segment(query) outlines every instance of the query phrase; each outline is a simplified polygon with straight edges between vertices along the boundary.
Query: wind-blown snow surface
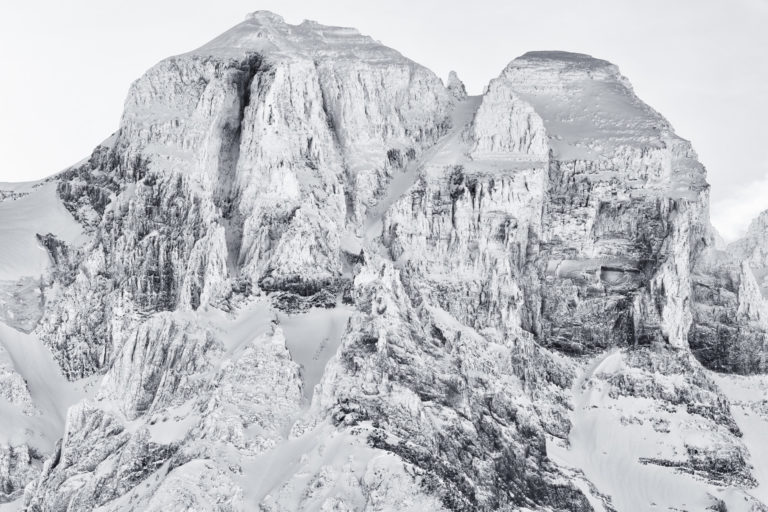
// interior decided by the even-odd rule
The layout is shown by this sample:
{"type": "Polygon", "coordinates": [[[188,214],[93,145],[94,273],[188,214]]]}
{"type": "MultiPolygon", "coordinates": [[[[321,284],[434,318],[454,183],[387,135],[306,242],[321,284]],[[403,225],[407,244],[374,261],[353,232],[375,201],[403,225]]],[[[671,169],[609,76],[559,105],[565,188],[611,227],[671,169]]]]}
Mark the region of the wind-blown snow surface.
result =
{"type": "Polygon", "coordinates": [[[0,184],[0,191],[13,193],[0,202],[0,217],[3,221],[0,227],[0,236],[4,242],[3,249],[0,253],[0,281],[9,281],[28,276],[39,278],[46,271],[49,261],[48,253],[36,238],[37,234],[53,233],[60,239],[68,243],[76,243],[82,229],[75,221],[56,195],[56,184],[51,182],[32,185],[0,184]]]}
{"type": "MultiPolygon", "coordinates": [[[[721,501],[731,510],[753,510],[766,500],[761,481],[767,466],[761,439],[765,425],[735,411],[734,418],[743,435],[734,446],[725,429],[700,417],[691,416],[686,409],[665,397],[621,396],[616,390],[617,376],[637,374],[637,370],[628,365],[621,351],[612,351],[595,359],[575,382],[572,426],[567,447],[557,443],[550,444],[550,456],[578,471],[601,492],[611,496],[612,506],[619,510],[661,509],[704,510],[721,501]],[[726,453],[734,449],[751,454],[754,475],[759,485],[746,492],[739,489],[723,488],[697,476],[695,468],[685,468],[686,462],[674,463],[691,450],[717,452],[714,456],[726,460],[733,455],[726,453]],[[672,462],[665,467],[652,464],[654,460],[667,460],[672,462]]],[[[747,381],[729,381],[727,377],[713,376],[733,403],[760,401],[753,394],[765,386],[755,376],[747,381]],[[738,383],[744,385],[743,389],[735,388],[738,383]]],[[[669,394],[678,392],[683,375],[669,376],[657,373],[642,377],[666,388],[669,394]]]]}
{"type": "Polygon", "coordinates": [[[566,52],[532,52],[512,61],[479,97],[469,97],[454,72],[445,85],[432,72],[352,29],[305,23],[290,26],[273,13],[258,12],[201,48],[160,62],[131,86],[120,128],[85,160],[43,183],[0,187],[0,272],[0,342],[0,500],[30,511],[129,510],[399,510],[765,510],[768,467],[762,435],[766,426],[766,306],[760,290],[760,224],[740,259],[714,248],[704,170],[688,142],[675,135],[668,122],[639,99],[613,63],[566,52]]]}
{"type": "Polygon", "coordinates": [[[42,290],[49,281],[49,253],[38,235],[54,234],[63,241],[74,246],[82,240],[82,229],[56,195],[56,183],[0,184],[0,308],[0,483],[0,503],[18,497],[27,481],[39,471],[44,456],[52,452],[63,431],[67,408],[83,397],[82,387],[65,379],[50,352],[35,335],[26,333],[40,318],[44,301],[42,290]]]}

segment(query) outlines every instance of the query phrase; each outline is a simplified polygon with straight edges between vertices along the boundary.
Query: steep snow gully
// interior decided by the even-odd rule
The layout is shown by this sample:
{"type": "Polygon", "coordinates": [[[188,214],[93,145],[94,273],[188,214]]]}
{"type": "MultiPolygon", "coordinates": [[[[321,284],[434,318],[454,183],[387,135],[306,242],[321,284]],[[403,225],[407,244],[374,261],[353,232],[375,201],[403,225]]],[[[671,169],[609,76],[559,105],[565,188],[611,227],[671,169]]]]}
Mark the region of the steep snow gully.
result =
{"type": "Polygon", "coordinates": [[[689,142],[676,135],[667,121],[637,97],[615,65],[591,56],[565,52],[531,52],[512,60],[479,96],[469,96],[455,72],[444,82],[429,70],[351,28],[286,23],[277,14],[260,11],[197,50],[162,60],[131,85],[119,129],[83,161],[39,183],[0,184],[0,511],[251,511],[768,511],[768,305],[764,296],[768,248],[768,212],[753,223],[747,237],[719,251],[709,222],[706,174],[689,142]]]}
{"type": "Polygon", "coordinates": [[[415,183],[421,174],[429,172],[430,168],[435,167],[441,170],[446,167],[460,162],[464,156],[463,150],[466,144],[462,144],[461,136],[470,124],[482,100],[481,96],[462,98],[453,109],[450,118],[450,129],[433,146],[426,150],[424,154],[409,161],[402,172],[396,173],[387,185],[381,197],[368,211],[365,224],[365,241],[370,242],[382,234],[383,222],[383,217],[393,204],[402,197],[415,183]]]}

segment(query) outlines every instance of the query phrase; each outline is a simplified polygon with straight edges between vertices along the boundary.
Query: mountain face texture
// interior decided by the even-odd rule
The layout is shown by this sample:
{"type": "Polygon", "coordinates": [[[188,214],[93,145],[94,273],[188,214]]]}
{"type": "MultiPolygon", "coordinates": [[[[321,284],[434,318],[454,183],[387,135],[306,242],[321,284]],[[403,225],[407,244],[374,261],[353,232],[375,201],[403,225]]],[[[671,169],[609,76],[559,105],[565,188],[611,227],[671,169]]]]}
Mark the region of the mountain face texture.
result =
{"type": "Polygon", "coordinates": [[[41,512],[114,511],[768,511],[768,212],[755,221],[744,239],[718,251],[709,221],[706,172],[691,147],[662,116],[638,99],[615,65],[584,54],[532,51],[512,61],[480,96],[469,96],[455,72],[445,85],[434,73],[352,29],[305,23],[293,26],[272,13],[260,12],[197,50],[161,61],[131,86],[119,129],[82,162],[38,184],[0,184],[0,509],[41,512]]]}

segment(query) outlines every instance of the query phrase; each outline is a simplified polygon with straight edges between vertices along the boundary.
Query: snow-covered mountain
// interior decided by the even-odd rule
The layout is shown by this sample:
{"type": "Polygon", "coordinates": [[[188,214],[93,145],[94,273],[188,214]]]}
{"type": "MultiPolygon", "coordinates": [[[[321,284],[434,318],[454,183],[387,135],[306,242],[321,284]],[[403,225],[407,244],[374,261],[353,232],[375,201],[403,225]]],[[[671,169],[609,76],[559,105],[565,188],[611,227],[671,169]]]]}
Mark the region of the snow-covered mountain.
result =
{"type": "Polygon", "coordinates": [[[768,312],[763,294],[768,265],[768,217],[754,223],[747,239],[718,251],[709,222],[706,175],[689,142],[677,136],[664,118],[637,98],[615,65],[589,56],[563,52],[530,52],[512,61],[480,96],[469,96],[454,72],[445,85],[434,73],[354,30],[307,22],[293,26],[269,12],[258,12],[198,50],[161,61],[131,86],[120,128],[81,163],[39,183],[0,186],[0,510],[42,511],[311,511],[540,510],[545,511],[768,510],[768,345],[768,312]]]}

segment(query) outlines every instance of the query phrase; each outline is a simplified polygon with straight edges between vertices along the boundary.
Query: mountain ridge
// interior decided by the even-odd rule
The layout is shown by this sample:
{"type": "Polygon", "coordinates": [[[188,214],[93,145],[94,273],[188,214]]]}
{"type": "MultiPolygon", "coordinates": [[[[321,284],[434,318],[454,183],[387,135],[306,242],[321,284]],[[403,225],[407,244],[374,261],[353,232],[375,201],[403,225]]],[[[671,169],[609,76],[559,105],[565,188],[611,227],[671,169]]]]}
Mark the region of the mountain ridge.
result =
{"type": "MultiPolygon", "coordinates": [[[[0,287],[3,349],[10,353],[23,341],[50,355],[69,382],[57,384],[71,401],[59,441],[32,431],[0,450],[2,493],[24,510],[646,510],[652,506],[682,509],[766,510],[765,469],[758,432],[768,424],[764,299],[750,264],[714,248],[704,170],[689,142],[678,137],[663,117],[638,99],[616,65],[581,54],[532,51],[512,61],[480,96],[468,96],[455,73],[445,83],[430,71],[356,31],[308,22],[291,26],[273,13],[258,12],[197,50],[161,61],[131,86],[120,128],[86,160],[47,181],[57,198],[42,200],[41,188],[0,207],[38,200],[41,214],[62,207],[85,236],[77,238],[22,225],[4,242],[34,241],[50,262],[38,275],[9,268],[0,287]]],[[[24,380],[5,357],[0,367],[13,413],[35,418],[47,396],[25,392],[24,380]]]]}

